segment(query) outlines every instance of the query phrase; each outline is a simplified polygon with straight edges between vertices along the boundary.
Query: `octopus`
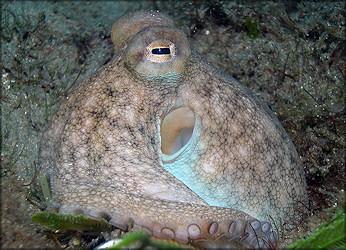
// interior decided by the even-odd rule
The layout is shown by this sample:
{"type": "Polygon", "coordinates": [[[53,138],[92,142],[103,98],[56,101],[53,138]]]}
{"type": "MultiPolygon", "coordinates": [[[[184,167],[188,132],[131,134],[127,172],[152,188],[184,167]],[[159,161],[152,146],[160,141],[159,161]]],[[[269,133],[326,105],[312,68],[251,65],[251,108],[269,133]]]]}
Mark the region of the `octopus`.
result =
{"type": "MultiPolygon", "coordinates": [[[[163,13],[140,11],[125,15],[115,22],[112,29],[112,40],[114,44],[114,58],[95,73],[75,87],[48,125],[43,134],[39,152],[37,171],[48,179],[51,195],[47,208],[66,214],[82,214],[97,219],[106,219],[110,224],[125,230],[131,222],[150,232],[156,238],[171,239],[185,243],[191,241],[215,241],[222,238],[249,248],[266,247],[276,243],[278,238],[270,218],[276,222],[289,220],[298,203],[306,203],[307,196],[305,176],[296,150],[291,140],[271,110],[247,88],[228,75],[221,72],[191,47],[186,35],[174,26],[173,21],[163,13]]],[[[37,180],[36,188],[39,196],[44,197],[37,180]]]]}

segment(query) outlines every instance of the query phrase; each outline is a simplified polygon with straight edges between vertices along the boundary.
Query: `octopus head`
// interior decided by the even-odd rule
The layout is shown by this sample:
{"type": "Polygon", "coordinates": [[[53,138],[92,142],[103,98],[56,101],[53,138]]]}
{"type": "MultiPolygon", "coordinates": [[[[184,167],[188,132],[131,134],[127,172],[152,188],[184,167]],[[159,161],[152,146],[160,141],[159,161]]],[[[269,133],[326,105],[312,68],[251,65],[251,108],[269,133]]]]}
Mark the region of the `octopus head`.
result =
{"type": "Polygon", "coordinates": [[[185,70],[188,57],[192,54],[186,35],[181,31],[173,27],[172,24],[165,15],[154,12],[155,14],[149,15],[146,13],[145,18],[141,17],[144,12],[139,12],[132,21],[131,28],[127,33],[123,32],[125,29],[122,25],[126,26],[131,25],[126,22],[127,16],[121,19],[113,25],[112,37],[116,50],[120,47],[125,49],[125,54],[124,65],[130,72],[138,75],[146,81],[153,82],[161,82],[171,84],[175,84],[181,81],[185,70]],[[125,41],[128,41],[126,47],[122,46],[125,41]],[[151,27],[148,27],[149,19],[154,19],[150,21],[151,27]]]}

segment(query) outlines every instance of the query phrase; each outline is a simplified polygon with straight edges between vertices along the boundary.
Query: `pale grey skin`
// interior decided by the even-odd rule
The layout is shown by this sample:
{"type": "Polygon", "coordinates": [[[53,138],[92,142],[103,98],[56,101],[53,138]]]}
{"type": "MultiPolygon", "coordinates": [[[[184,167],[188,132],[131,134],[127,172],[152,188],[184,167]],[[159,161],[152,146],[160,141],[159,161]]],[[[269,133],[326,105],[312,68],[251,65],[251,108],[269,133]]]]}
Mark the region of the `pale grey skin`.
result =
{"type": "Polygon", "coordinates": [[[268,214],[277,222],[289,219],[296,205],[307,200],[306,183],[299,157],[291,140],[273,113],[245,87],[229,76],[222,73],[195,51],[191,50],[185,34],[173,27],[173,23],[167,16],[154,12],[137,12],[125,16],[116,22],[112,31],[112,38],[115,44],[115,58],[89,78],[77,86],[52,120],[44,134],[39,154],[38,169],[39,174],[46,174],[49,180],[52,198],[49,204],[50,210],[55,208],[64,213],[82,213],[95,218],[105,218],[113,224],[125,229],[127,223],[133,222],[147,229],[156,237],[176,239],[187,243],[188,237],[195,239],[218,239],[221,234],[230,239],[234,238],[249,247],[264,246],[263,238],[272,243],[276,241],[275,234],[271,232],[269,223],[255,220],[268,221],[268,214]],[[171,138],[175,128],[193,130],[193,134],[182,140],[189,141],[165,149],[163,133],[171,138]],[[170,48],[169,53],[157,54],[151,49],[170,48]],[[168,149],[179,152],[164,154],[168,149]],[[166,118],[168,129],[162,124],[166,118]]]}

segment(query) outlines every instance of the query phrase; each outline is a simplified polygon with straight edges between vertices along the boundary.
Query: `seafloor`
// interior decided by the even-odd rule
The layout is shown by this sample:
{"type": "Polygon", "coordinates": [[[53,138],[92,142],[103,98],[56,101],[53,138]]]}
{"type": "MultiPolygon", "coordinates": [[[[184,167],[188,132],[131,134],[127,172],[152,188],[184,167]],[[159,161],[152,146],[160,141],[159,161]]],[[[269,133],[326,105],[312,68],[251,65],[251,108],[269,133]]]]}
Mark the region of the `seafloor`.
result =
{"type": "Polygon", "coordinates": [[[341,1],[256,1],[252,4],[247,1],[94,1],[90,2],[66,1],[27,1],[3,2],[1,6],[1,126],[1,230],[1,248],[85,247],[99,236],[86,236],[79,232],[68,234],[45,229],[31,222],[30,216],[40,210],[31,198],[30,183],[35,171],[34,162],[36,160],[41,134],[46,124],[64,99],[64,93],[77,78],[77,83],[94,72],[111,59],[113,47],[110,38],[111,26],[117,18],[130,11],[155,9],[166,13],[173,17],[178,27],[188,34],[192,47],[225,72],[231,75],[256,93],[275,113],[293,140],[296,146],[306,173],[310,202],[309,213],[301,212],[302,220],[292,221],[280,244],[285,246],[298,238],[308,237],[323,222],[328,221],[345,202],[344,196],[345,182],[344,156],[345,118],[344,104],[345,70],[345,3],[341,1]]]}

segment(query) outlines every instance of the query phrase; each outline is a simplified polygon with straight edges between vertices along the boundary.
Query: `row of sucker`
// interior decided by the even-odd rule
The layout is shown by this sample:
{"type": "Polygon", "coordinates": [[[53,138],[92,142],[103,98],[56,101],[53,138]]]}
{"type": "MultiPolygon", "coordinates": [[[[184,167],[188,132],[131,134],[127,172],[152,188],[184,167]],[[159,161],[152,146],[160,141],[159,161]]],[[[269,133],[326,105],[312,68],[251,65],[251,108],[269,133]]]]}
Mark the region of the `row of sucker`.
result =
{"type": "MultiPolygon", "coordinates": [[[[216,241],[224,237],[231,243],[235,242],[239,243],[248,248],[262,249],[273,248],[276,246],[278,239],[276,232],[272,230],[270,223],[257,220],[256,218],[251,220],[232,220],[220,222],[214,221],[205,221],[198,223],[192,223],[188,225],[185,232],[179,232],[179,229],[175,230],[172,226],[163,225],[159,225],[156,223],[155,228],[159,227],[162,230],[158,230],[153,228],[149,228],[145,225],[139,225],[145,228],[155,237],[163,239],[177,240],[184,243],[188,242],[189,238],[197,242],[212,239],[216,241]]],[[[119,221],[119,217],[113,218],[108,214],[103,212],[83,211],[80,209],[73,209],[72,214],[78,214],[83,213],[84,215],[97,220],[105,219],[114,226],[123,230],[127,230],[129,222],[133,222],[132,218],[123,217],[119,221]]]]}

